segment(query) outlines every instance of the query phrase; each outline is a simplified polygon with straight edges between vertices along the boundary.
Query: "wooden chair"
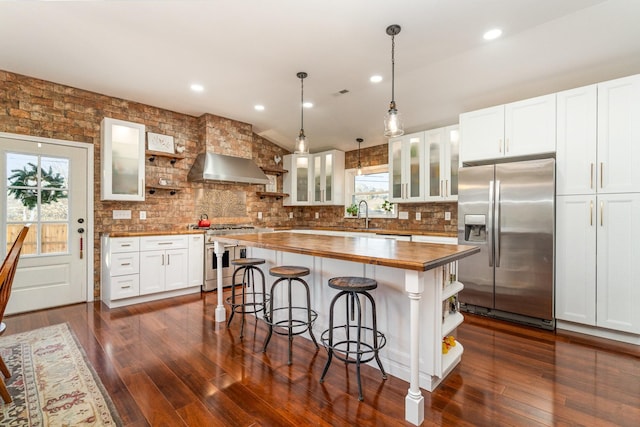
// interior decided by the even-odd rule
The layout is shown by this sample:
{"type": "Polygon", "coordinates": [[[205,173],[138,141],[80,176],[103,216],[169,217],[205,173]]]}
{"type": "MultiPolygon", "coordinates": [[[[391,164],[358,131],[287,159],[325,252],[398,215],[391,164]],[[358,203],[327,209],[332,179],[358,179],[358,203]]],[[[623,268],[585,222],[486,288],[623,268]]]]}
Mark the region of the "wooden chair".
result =
{"type": "MultiPolygon", "coordinates": [[[[4,261],[0,270],[0,335],[4,333],[6,326],[2,320],[11,292],[13,280],[17,266],[20,253],[26,236],[29,230],[29,226],[24,226],[13,244],[4,261]]],[[[0,393],[6,405],[12,401],[5,384],[4,381],[0,380],[0,393]]],[[[0,372],[7,378],[12,376],[0,355],[0,372]]]]}

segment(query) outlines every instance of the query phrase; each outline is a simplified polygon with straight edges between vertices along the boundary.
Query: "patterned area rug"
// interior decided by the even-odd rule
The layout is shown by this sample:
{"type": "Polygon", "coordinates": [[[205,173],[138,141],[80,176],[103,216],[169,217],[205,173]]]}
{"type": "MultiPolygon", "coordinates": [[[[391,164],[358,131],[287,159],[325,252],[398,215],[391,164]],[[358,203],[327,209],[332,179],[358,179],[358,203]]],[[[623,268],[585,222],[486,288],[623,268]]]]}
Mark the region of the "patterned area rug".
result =
{"type": "Polygon", "coordinates": [[[0,353],[13,376],[4,381],[13,400],[10,404],[4,405],[0,397],[0,426],[118,426],[123,425],[113,404],[97,375],[87,360],[73,333],[65,323],[18,334],[0,337],[0,353]]]}

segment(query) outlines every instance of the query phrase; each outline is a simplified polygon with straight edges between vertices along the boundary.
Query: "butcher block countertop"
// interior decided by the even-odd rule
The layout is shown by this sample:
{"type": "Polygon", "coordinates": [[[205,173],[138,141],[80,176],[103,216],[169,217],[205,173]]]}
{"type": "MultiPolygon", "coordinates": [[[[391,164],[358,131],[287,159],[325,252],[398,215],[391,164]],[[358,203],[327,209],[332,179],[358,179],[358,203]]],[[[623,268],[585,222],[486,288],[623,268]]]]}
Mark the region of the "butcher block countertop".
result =
{"type": "Polygon", "coordinates": [[[399,241],[387,239],[360,237],[351,237],[320,235],[286,232],[263,233],[216,236],[216,240],[224,243],[241,245],[327,258],[331,258],[367,264],[379,265],[410,270],[423,271],[429,270],[479,252],[479,248],[474,246],[438,244],[399,241]]]}

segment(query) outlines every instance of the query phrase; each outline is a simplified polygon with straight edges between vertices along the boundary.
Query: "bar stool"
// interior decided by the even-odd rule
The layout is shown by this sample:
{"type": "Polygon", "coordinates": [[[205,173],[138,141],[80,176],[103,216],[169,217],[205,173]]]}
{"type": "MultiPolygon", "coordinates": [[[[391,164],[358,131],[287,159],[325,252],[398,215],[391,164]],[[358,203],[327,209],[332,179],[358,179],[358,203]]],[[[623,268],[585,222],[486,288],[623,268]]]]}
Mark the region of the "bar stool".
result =
{"type": "Polygon", "coordinates": [[[319,348],[312,329],[313,324],[317,317],[317,312],[311,309],[310,293],[308,284],[301,277],[311,274],[307,267],[291,266],[277,266],[270,269],[270,275],[278,278],[273,284],[269,295],[268,308],[264,313],[264,320],[269,326],[269,330],[263,348],[265,353],[273,333],[281,335],[287,335],[289,339],[288,348],[288,365],[292,365],[292,347],[293,337],[308,331],[311,338],[316,348],[319,348]],[[292,297],[292,282],[297,282],[303,286],[306,294],[306,306],[295,306],[292,297]],[[276,306],[275,301],[274,294],[279,284],[286,282],[287,284],[287,298],[286,305],[276,306]],[[286,311],[286,316],[278,316],[278,312],[286,311]],[[294,316],[294,311],[301,314],[294,316]],[[274,327],[281,328],[274,330],[274,327]]]}
{"type": "Polygon", "coordinates": [[[265,305],[268,298],[265,291],[266,283],[264,273],[256,266],[265,263],[265,259],[255,258],[240,258],[229,261],[232,265],[236,266],[232,279],[232,295],[225,300],[231,307],[231,312],[227,325],[228,328],[236,312],[242,314],[242,320],[240,334],[240,338],[243,338],[243,334],[245,322],[245,314],[256,314],[264,311],[265,305]],[[235,288],[236,282],[236,275],[242,271],[242,283],[241,302],[236,302],[236,292],[235,288]],[[262,285],[262,291],[256,291],[255,274],[256,270],[261,277],[262,285]],[[250,291],[244,290],[250,288],[250,291]]]}
{"type": "Polygon", "coordinates": [[[340,291],[332,300],[330,304],[329,323],[329,328],[322,333],[321,340],[328,351],[328,358],[319,382],[322,383],[332,361],[333,356],[346,363],[356,363],[356,368],[359,400],[363,401],[362,387],[360,373],[360,364],[369,362],[375,358],[382,374],[382,378],[386,380],[387,376],[379,358],[378,351],[386,345],[386,336],[377,330],[377,322],[375,301],[368,291],[372,290],[377,288],[377,282],[373,279],[361,277],[336,277],[329,280],[329,287],[340,291]],[[334,326],[334,306],[341,297],[346,297],[346,324],[334,326]],[[372,327],[362,326],[362,308],[359,295],[363,296],[371,303],[372,327]],[[371,335],[371,341],[364,340],[368,330],[371,335]],[[351,324],[357,314],[357,325],[351,324]]]}

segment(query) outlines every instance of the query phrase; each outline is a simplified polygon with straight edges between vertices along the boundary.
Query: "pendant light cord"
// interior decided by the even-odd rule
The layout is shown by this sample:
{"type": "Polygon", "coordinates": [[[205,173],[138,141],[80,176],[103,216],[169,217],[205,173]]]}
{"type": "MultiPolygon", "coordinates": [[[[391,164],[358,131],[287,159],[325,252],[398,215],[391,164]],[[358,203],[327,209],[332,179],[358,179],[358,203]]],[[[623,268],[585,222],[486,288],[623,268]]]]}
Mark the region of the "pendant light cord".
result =
{"type": "Polygon", "coordinates": [[[395,74],[395,61],[394,57],[395,47],[395,35],[392,35],[392,103],[395,104],[394,90],[395,74]]]}
{"type": "Polygon", "coordinates": [[[305,78],[301,77],[301,133],[304,133],[304,124],[303,126],[304,116],[304,79],[305,78]]]}

